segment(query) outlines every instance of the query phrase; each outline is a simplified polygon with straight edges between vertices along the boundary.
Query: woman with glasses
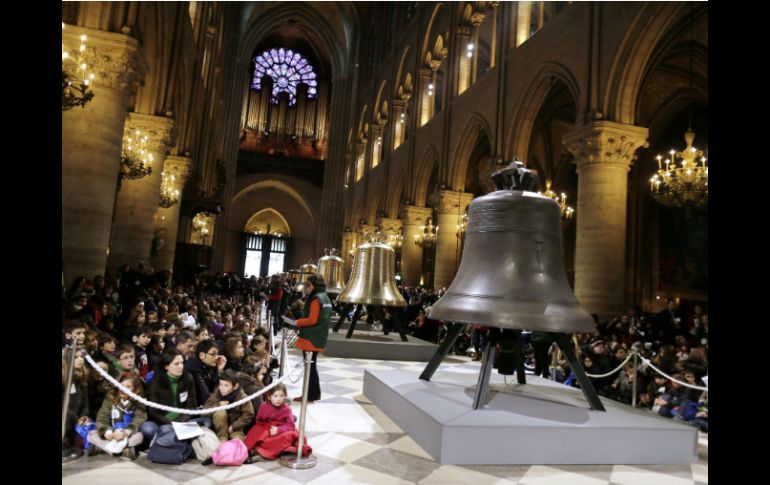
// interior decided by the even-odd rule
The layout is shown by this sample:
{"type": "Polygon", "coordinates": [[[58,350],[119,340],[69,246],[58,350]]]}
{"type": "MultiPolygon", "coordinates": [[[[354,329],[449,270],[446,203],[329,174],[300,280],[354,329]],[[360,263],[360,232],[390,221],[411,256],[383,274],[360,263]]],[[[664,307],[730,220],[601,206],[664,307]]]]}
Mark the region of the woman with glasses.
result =
{"type": "Polygon", "coordinates": [[[219,351],[213,340],[203,340],[197,346],[195,350],[195,355],[186,360],[184,364],[184,368],[192,377],[194,381],[196,390],[197,405],[202,406],[217,387],[219,382],[219,375],[224,369],[226,362],[226,358],[218,353],[219,351]]]}

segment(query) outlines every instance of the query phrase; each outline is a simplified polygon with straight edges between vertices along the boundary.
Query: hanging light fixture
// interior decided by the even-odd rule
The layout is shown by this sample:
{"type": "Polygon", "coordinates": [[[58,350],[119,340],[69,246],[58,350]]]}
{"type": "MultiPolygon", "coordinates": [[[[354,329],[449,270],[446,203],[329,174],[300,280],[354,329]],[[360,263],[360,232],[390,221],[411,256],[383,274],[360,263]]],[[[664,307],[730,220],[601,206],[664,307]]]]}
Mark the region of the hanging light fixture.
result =
{"type": "MultiPolygon", "coordinates": [[[[703,152],[692,145],[696,135],[692,129],[693,108],[691,104],[689,112],[688,128],[684,135],[686,145],[684,149],[679,151],[672,149],[668,152],[669,156],[663,161],[662,155],[657,155],[658,169],[650,180],[650,189],[652,197],[662,205],[674,207],[704,207],[708,200],[708,174],[707,159],[703,152]]],[[[690,51],[688,80],[690,92],[693,93],[692,83],[693,69],[693,13],[691,4],[690,9],[690,51]]]]}
{"type": "Polygon", "coordinates": [[[691,145],[696,135],[689,127],[684,136],[687,145],[683,150],[678,152],[674,150],[669,151],[670,158],[666,158],[664,163],[661,155],[657,155],[658,167],[657,173],[650,179],[650,188],[652,197],[663,205],[677,207],[688,206],[702,207],[706,205],[708,200],[708,172],[707,159],[702,151],[691,145]]]}
{"type": "Polygon", "coordinates": [[[546,192],[538,192],[554,200],[559,204],[561,211],[561,215],[566,220],[570,220],[573,216],[574,212],[573,208],[567,205],[566,201],[567,197],[565,193],[561,193],[560,196],[555,192],[551,189],[552,182],[549,180],[546,181],[546,192]]]}
{"type": "Polygon", "coordinates": [[[434,226],[432,223],[432,218],[428,217],[427,221],[427,225],[423,225],[419,226],[420,234],[414,236],[414,243],[418,246],[422,248],[429,247],[435,244],[437,238],[437,234],[438,226],[434,226]]]}
{"type": "Polygon", "coordinates": [[[389,234],[385,243],[395,250],[401,249],[403,242],[404,238],[402,234],[399,233],[395,234],[389,234]]]}
{"type": "MultiPolygon", "coordinates": [[[[62,46],[62,111],[66,111],[78,106],[83,107],[95,96],[91,88],[95,75],[89,71],[88,66],[84,59],[86,48],[85,43],[88,37],[84,34],[79,37],[81,42],[76,58],[72,57],[62,46]],[[64,67],[64,62],[74,62],[78,69],[82,75],[82,80],[78,81],[74,84],[67,74],[64,67]]],[[[65,23],[62,21],[62,30],[65,30],[65,23]]]]}
{"type": "Polygon", "coordinates": [[[169,208],[179,202],[180,190],[176,188],[176,177],[172,174],[168,174],[164,172],[161,187],[160,206],[164,208],[169,208]]]}
{"type": "Polygon", "coordinates": [[[153,156],[147,148],[149,137],[145,135],[139,130],[127,130],[123,145],[123,152],[121,156],[121,170],[120,175],[121,179],[139,179],[152,174],[152,168],[153,156]]]}

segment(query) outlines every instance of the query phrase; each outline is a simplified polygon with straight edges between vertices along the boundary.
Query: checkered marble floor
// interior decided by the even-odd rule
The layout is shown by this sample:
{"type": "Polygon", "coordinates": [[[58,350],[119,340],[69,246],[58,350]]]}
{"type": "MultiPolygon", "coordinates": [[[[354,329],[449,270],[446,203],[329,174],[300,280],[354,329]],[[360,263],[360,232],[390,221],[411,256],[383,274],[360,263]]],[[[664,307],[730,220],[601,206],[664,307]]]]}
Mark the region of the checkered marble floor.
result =
{"type": "MultiPolygon", "coordinates": [[[[127,462],[101,454],[93,457],[84,457],[62,466],[63,484],[91,485],[114,484],[160,485],[181,483],[204,485],[221,483],[286,485],[303,484],[426,484],[591,485],[699,485],[708,483],[708,435],[699,434],[699,463],[691,465],[635,465],[465,466],[443,465],[436,462],[400,428],[362,394],[364,369],[392,369],[423,370],[426,363],[335,358],[326,357],[321,354],[317,360],[323,399],[308,406],[307,427],[308,441],[318,459],[317,467],[305,470],[294,470],[283,467],[277,462],[263,462],[237,467],[203,467],[196,459],[179,466],[152,464],[143,452],[135,462],[127,462]]],[[[478,373],[479,363],[466,358],[454,356],[443,361],[442,368],[458,372],[478,373]]],[[[301,395],[301,379],[287,386],[291,397],[301,395]]],[[[299,351],[289,352],[288,369],[293,368],[300,359],[299,351]]],[[[292,403],[294,414],[299,416],[299,403],[292,403]]]]}

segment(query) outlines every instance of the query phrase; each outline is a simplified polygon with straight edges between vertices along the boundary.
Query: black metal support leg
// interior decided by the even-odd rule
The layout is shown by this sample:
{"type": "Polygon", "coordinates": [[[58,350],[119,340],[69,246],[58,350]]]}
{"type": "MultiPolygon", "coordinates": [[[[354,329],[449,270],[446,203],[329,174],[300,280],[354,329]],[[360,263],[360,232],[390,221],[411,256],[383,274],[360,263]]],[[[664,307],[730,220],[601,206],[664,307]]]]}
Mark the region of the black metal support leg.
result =
{"type": "Polygon", "coordinates": [[[401,338],[401,340],[405,342],[408,341],[406,334],[398,314],[398,310],[391,313],[392,319],[392,323],[395,328],[398,332],[401,338]]]}
{"type": "Polygon", "coordinates": [[[573,345],[567,334],[563,333],[555,333],[557,344],[564,354],[580,385],[582,391],[592,410],[606,411],[598,396],[596,391],[584,370],[575,353],[573,345]]]}
{"type": "Polygon", "coordinates": [[[498,333],[496,332],[490,332],[486,347],[485,347],[478,381],[473,403],[473,409],[476,410],[483,408],[487,400],[489,382],[493,365],[498,333]]]}
{"type": "Polygon", "coordinates": [[[362,304],[357,304],[352,318],[351,323],[345,338],[350,339],[353,333],[362,309],[362,304]]]}
{"type": "Polygon", "coordinates": [[[525,358],[523,348],[522,332],[518,329],[513,329],[514,337],[513,335],[514,349],[514,358],[517,381],[520,384],[526,384],[525,364],[525,358]]]}
{"type": "Polygon", "coordinates": [[[337,312],[339,316],[337,323],[333,326],[333,332],[338,332],[340,328],[346,319],[348,311],[343,310],[348,308],[346,304],[338,304],[337,308],[337,312]]]}
{"type": "Polygon", "coordinates": [[[446,336],[420,376],[419,379],[429,381],[454,344],[460,333],[466,326],[465,324],[456,323],[454,324],[448,324],[449,328],[446,336]]]}

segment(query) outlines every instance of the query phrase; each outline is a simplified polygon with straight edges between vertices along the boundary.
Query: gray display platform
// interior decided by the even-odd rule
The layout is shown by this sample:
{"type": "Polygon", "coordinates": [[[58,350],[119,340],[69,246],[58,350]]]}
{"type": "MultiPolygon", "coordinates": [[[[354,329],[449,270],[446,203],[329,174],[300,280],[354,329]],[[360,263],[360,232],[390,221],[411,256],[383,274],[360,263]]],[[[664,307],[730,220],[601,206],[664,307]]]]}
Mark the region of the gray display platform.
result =
{"type": "MultiPolygon", "coordinates": [[[[373,327],[364,320],[359,320],[356,326],[356,330],[362,330],[371,331],[373,327]]],[[[348,317],[342,324],[339,331],[341,332],[346,331],[350,326],[350,320],[348,317]]],[[[337,317],[332,317],[330,327],[334,327],[340,318],[337,317]]]]}
{"type": "Polygon", "coordinates": [[[483,410],[472,410],[472,402],[478,374],[467,368],[462,372],[442,371],[440,367],[430,382],[419,380],[417,371],[391,370],[365,370],[363,393],[437,461],[443,464],[470,465],[569,464],[682,464],[697,463],[697,429],[602,397],[607,412],[591,411],[580,390],[537,377],[527,375],[527,384],[504,384],[502,376],[493,371],[487,405],[483,410]]]}
{"type": "Polygon", "coordinates": [[[398,332],[392,332],[386,336],[380,331],[371,331],[359,330],[358,324],[350,340],[345,338],[346,331],[341,330],[337,333],[330,331],[324,354],[333,357],[344,357],[387,360],[418,361],[427,362],[436,351],[438,345],[408,336],[409,342],[402,342],[398,332]]]}

